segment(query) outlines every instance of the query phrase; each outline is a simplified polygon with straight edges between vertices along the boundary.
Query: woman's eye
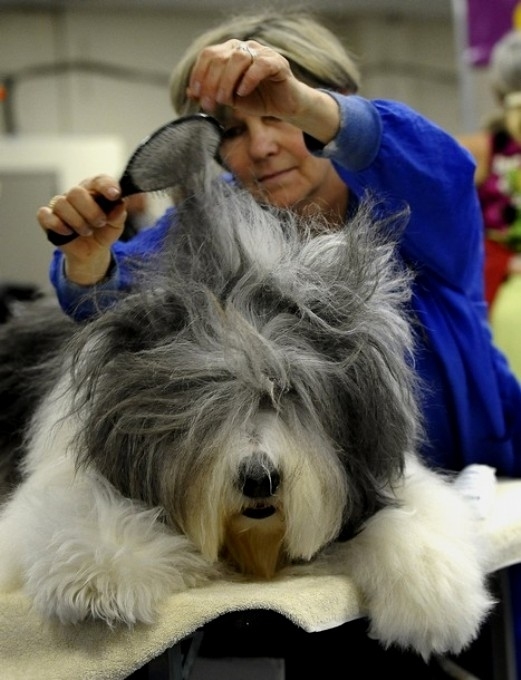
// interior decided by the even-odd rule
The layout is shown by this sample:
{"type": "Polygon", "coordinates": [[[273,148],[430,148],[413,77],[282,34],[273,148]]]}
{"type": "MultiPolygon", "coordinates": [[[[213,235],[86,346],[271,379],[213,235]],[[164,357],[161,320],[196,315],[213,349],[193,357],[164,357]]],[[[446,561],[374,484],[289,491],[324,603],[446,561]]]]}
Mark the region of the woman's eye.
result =
{"type": "Polygon", "coordinates": [[[224,130],[222,137],[223,137],[223,140],[228,140],[233,139],[237,137],[244,131],[244,127],[240,126],[234,126],[228,128],[224,130]]]}

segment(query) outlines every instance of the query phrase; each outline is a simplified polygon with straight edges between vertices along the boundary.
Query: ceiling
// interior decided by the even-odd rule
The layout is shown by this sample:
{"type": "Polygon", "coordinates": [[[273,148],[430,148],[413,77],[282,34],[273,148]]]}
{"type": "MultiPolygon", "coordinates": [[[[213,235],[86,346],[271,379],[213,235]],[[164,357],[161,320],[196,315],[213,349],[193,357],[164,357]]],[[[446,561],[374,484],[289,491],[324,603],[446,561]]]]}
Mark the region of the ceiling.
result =
{"type": "MultiPolygon", "coordinates": [[[[142,11],[148,9],[174,9],[197,12],[231,10],[236,11],[259,8],[259,0],[0,0],[0,9],[88,9],[98,7],[105,9],[112,8],[138,9],[142,11]]],[[[374,12],[389,14],[403,14],[427,17],[449,16],[452,10],[452,5],[462,0],[320,0],[304,3],[293,0],[280,0],[272,6],[298,6],[317,12],[367,13],[374,12]]]]}

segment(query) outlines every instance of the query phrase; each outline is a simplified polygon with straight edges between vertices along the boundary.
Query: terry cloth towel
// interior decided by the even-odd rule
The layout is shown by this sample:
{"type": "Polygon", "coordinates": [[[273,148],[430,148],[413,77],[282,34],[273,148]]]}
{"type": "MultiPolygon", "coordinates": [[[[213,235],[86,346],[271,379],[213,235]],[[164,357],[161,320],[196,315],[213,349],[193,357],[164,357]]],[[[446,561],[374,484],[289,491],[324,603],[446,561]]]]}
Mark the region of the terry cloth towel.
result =
{"type": "MultiPolygon", "coordinates": [[[[359,596],[348,575],[341,572],[341,545],[325,560],[317,563],[317,573],[287,576],[268,582],[243,583],[223,581],[204,587],[172,595],[162,605],[155,625],[138,625],[134,628],[116,627],[112,630],[100,622],[89,622],[66,627],[56,622],[44,623],[31,609],[29,600],[20,592],[0,595],[0,680],[116,680],[121,680],[208,622],[228,612],[258,609],[278,612],[309,633],[335,627],[364,615],[359,596]]],[[[481,523],[484,538],[490,547],[492,557],[491,572],[521,562],[521,480],[494,480],[493,486],[486,484],[479,490],[470,494],[483,512],[481,523]]]]}

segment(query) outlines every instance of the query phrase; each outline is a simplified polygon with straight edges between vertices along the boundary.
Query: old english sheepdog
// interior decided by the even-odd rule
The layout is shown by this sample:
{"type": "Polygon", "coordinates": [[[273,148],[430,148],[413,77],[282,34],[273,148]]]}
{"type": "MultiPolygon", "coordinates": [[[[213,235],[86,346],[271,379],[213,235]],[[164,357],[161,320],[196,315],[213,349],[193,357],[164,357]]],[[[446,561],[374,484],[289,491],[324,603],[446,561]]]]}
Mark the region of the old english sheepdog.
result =
{"type": "Polygon", "coordinates": [[[3,472],[6,477],[16,463],[20,479],[13,483],[0,512],[0,590],[23,588],[41,614],[68,623],[93,618],[115,625],[153,622],[158,604],[168,595],[221,578],[269,579],[308,571],[332,552],[360,592],[373,637],[423,654],[458,652],[474,639],[493,602],[487,587],[486,566],[469,505],[445,476],[428,468],[416,454],[422,434],[413,361],[414,339],[408,319],[411,277],[397,258],[392,224],[378,223],[369,203],[346,226],[332,232],[312,218],[306,220],[258,205],[250,196],[222,181],[214,181],[184,201],[162,255],[136,266],[139,285],[114,306],[80,326],[49,305],[38,303],[0,328],[3,472]]]}

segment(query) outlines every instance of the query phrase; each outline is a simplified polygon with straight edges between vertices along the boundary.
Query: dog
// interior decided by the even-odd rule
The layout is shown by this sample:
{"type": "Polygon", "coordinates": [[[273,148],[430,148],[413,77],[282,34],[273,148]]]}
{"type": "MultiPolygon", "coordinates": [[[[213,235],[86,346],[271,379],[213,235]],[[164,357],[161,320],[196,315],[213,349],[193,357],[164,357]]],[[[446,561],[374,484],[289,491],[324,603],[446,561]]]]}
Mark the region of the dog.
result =
{"type": "Polygon", "coordinates": [[[32,303],[30,310],[0,327],[1,382],[4,410],[0,447],[9,467],[17,466],[21,477],[6,496],[0,514],[0,591],[23,588],[43,618],[56,618],[66,624],[97,618],[111,625],[154,622],[158,605],[167,595],[224,578],[259,580],[309,572],[332,554],[359,590],[373,637],[429,657],[432,653],[459,652],[474,639],[493,604],[472,510],[445,474],[429,469],[416,453],[423,436],[418,405],[420,386],[414,372],[414,335],[410,319],[411,275],[396,253],[396,224],[376,219],[377,207],[368,199],[349,223],[332,232],[315,217],[303,218],[257,204],[250,195],[226,182],[211,180],[185,198],[161,254],[136,266],[139,286],[83,325],[74,323],[51,304],[32,303]]]}

